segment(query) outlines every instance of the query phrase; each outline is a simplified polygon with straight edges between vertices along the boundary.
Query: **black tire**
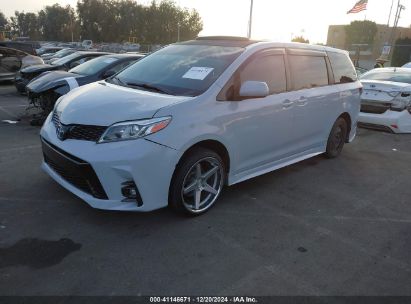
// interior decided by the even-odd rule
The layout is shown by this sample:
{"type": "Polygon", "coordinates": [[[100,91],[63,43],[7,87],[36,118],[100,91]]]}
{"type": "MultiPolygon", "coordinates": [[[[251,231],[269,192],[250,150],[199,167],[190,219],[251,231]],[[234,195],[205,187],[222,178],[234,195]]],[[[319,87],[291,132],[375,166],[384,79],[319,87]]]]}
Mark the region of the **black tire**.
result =
{"type": "Polygon", "coordinates": [[[328,139],[327,144],[326,152],[324,153],[325,157],[330,159],[338,157],[340,155],[345,143],[347,136],[348,128],[346,120],[340,117],[337,120],[334,124],[331,131],[328,139]]]}
{"type": "Polygon", "coordinates": [[[199,147],[189,152],[180,162],[174,173],[170,187],[169,196],[169,206],[176,211],[187,215],[196,216],[207,212],[215,203],[220,195],[225,182],[226,173],[224,163],[220,156],[215,151],[199,147]],[[197,167],[200,163],[200,176],[216,169],[216,173],[210,176],[200,185],[197,178],[198,174],[197,167]],[[200,190],[206,184],[214,189],[217,193],[213,194],[207,190],[200,190]],[[198,201],[201,203],[204,196],[204,205],[200,208],[196,209],[197,195],[200,192],[198,201]],[[197,185],[186,195],[184,189],[188,190],[193,184],[197,185]],[[188,205],[191,199],[193,200],[193,205],[188,205]],[[213,185],[209,184],[210,179],[213,179],[213,185]]]}

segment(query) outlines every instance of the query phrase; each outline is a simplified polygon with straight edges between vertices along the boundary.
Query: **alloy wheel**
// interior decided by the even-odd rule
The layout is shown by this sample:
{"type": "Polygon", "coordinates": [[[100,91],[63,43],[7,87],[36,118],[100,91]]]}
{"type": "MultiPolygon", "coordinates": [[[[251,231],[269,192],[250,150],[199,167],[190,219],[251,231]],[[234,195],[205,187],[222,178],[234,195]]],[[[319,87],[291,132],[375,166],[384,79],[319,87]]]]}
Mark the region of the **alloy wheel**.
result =
{"type": "Polygon", "coordinates": [[[207,157],[196,162],[188,171],[183,182],[181,192],[182,201],[185,208],[192,213],[199,213],[203,212],[212,206],[217,199],[223,187],[223,177],[224,175],[222,166],[218,160],[211,157],[207,157]]]}

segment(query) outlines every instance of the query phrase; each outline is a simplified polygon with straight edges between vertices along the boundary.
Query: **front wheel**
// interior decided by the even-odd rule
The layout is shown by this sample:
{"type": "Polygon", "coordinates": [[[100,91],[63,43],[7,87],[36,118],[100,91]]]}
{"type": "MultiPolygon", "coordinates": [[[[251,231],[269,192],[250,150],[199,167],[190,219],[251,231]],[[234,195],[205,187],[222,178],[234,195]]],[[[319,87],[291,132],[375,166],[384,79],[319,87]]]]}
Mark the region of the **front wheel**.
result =
{"type": "Polygon", "coordinates": [[[334,124],[329,136],[327,143],[327,146],[326,151],[324,155],[328,158],[335,158],[339,156],[344,146],[346,138],[347,138],[348,127],[346,122],[344,118],[339,117],[337,120],[334,124]]]}
{"type": "Polygon", "coordinates": [[[176,210],[191,215],[199,215],[209,210],[216,202],[223,188],[225,179],[225,166],[220,156],[213,151],[202,148],[196,148],[186,157],[182,161],[177,168],[171,184],[170,191],[169,202],[171,207],[176,210]]]}

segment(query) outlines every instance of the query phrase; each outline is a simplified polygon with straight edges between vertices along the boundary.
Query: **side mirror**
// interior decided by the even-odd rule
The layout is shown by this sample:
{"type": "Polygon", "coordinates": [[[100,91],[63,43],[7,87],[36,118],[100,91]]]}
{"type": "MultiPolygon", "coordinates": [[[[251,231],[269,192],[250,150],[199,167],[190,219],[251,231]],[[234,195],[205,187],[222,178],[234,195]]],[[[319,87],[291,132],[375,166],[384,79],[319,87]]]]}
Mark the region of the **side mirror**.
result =
{"type": "Polygon", "coordinates": [[[110,77],[116,74],[115,73],[113,70],[109,70],[105,72],[102,76],[103,79],[109,78],[110,77]]]}
{"type": "Polygon", "coordinates": [[[239,94],[240,97],[249,98],[261,98],[265,97],[269,95],[269,90],[268,86],[266,82],[252,81],[245,81],[241,86],[239,94]]]}

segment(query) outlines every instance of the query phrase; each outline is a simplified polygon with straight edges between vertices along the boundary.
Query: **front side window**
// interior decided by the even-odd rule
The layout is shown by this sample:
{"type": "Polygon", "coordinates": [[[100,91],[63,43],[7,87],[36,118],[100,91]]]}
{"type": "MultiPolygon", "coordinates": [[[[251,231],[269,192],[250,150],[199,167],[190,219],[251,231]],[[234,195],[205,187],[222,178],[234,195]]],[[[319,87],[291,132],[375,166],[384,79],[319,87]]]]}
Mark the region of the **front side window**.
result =
{"type": "Polygon", "coordinates": [[[326,64],[325,57],[319,56],[295,55],[289,55],[289,60],[293,82],[293,89],[296,90],[308,89],[316,87],[328,85],[328,73],[326,64]]]}
{"type": "Polygon", "coordinates": [[[142,89],[156,88],[156,91],[173,95],[192,96],[196,96],[201,94],[207,90],[236,58],[242,53],[244,49],[239,47],[181,44],[175,44],[164,48],[138,61],[118,74],[114,79],[108,81],[117,81],[116,84],[142,89]]]}
{"type": "Polygon", "coordinates": [[[286,91],[286,77],[285,64],[283,55],[268,55],[257,57],[249,62],[239,73],[240,80],[241,84],[247,81],[258,81],[267,83],[269,90],[270,95],[286,91]]]}
{"type": "Polygon", "coordinates": [[[343,53],[339,53],[329,52],[328,56],[330,60],[332,69],[334,76],[335,82],[336,84],[347,83],[353,82],[357,80],[357,77],[355,69],[349,57],[343,53]]]}

